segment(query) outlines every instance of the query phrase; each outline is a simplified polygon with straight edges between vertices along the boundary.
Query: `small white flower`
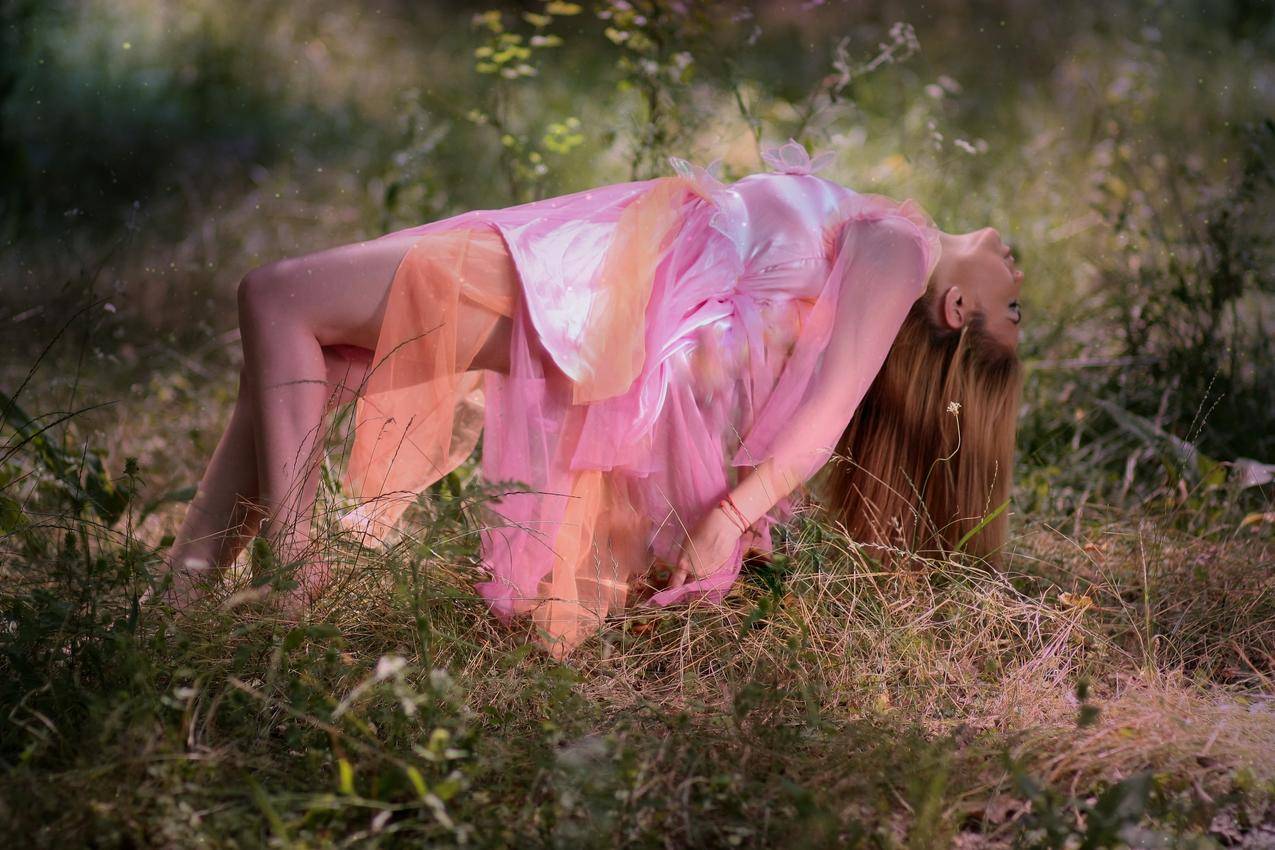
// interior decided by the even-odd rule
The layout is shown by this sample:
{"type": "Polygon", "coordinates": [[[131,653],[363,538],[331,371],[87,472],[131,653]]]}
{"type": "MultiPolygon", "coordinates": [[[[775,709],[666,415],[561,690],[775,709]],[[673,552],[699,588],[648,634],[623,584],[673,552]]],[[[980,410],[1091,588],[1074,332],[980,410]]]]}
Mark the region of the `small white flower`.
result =
{"type": "Polygon", "coordinates": [[[401,656],[393,655],[386,655],[381,657],[378,661],[375,673],[375,680],[382,681],[396,675],[405,668],[407,664],[407,660],[401,656]]]}
{"type": "Polygon", "coordinates": [[[960,408],[961,406],[959,402],[955,401],[950,401],[946,409],[948,413],[955,415],[959,414],[960,408]]]}

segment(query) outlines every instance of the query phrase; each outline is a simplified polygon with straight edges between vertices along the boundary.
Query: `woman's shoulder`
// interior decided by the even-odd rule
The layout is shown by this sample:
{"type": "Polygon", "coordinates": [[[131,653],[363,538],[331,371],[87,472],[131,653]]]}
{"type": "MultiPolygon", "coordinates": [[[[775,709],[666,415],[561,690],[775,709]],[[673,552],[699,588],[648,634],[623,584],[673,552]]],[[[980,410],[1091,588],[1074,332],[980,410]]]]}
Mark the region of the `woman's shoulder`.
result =
{"type": "Polygon", "coordinates": [[[841,251],[867,251],[876,258],[909,256],[917,258],[923,271],[922,281],[927,280],[938,260],[941,249],[940,230],[922,206],[910,197],[899,200],[882,194],[853,192],[824,227],[823,238],[825,254],[831,258],[841,251]]]}

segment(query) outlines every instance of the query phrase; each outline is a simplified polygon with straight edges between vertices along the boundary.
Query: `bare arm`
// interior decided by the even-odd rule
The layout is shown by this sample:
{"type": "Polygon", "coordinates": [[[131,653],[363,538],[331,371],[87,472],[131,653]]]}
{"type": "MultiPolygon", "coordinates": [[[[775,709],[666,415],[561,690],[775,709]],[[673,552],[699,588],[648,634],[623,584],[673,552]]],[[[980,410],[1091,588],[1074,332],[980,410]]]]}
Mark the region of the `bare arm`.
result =
{"type": "MultiPolygon", "coordinates": [[[[832,333],[820,368],[813,378],[809,393],[768,457],[743,478],[730,494],[732,499],[751,524],[769,511],[777,502],[815,474],[830,458],[836,445],[879,370],[911,306],[924,291],[925,259],[914,225],[905,220],[889,218],[864,223],[854,222],[847,226],[838,250],[857,252],[845,271],[849,278],[843,282],[832,333]]],[[[725,518],[720,510],[713,514],[725,518]]]]}
{"type": "MultiPolygon", "coordinates": [[[[729,495],[750,526],[828,461],[840,437],[879,370],[911,306],[925,289],[926,257],[916,225],[904,219],[888,218],[848,223],[837,247],[846,279],[842,280],[831,331],[820,367],[813,376],[807,393],[760,463],[739,482],[729,495]]],[[[672,575],[669,588],[677,588],[689,577],[703,577],[722,564],[742,536],[738,522],[721,509],[710,510],[690,538],[688,546],[672,575]]]]}

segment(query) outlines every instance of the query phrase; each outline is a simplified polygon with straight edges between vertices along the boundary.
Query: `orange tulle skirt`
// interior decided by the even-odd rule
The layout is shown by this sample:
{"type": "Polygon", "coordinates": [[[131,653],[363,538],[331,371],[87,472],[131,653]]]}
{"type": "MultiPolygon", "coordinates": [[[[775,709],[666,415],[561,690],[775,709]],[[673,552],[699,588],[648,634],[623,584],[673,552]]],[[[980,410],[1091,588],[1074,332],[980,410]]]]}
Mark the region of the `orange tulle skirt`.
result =
{"type": "MultiPolygon", "coordinates": [[[[501,234],[493,228],[482,225],[424,233],[406,251],[389,290],[384,319],[369,375],[355,409],[355,433],[342,483],[359,504],[341,519],[346,526],[383,538],[395,528],[402,514],[425,489],[460,465],[473,452],[484,426],[484,371],[471,368],[501,317],[513,317],[521,294],[517,270],[501,234]]],[[[623,607],[644,568],[661,563],[646,550],[651,525],[635,504],[626,478],[591,468],[573,474],[569,494],[541,494],[542,499],[567,497],[560,521],[540,540],[554,552],[554,567],[539,583],[536,593],[518,598],[506,614],[529,614],[547,649],[561,657],[594,630],[608,612],[623,607]]],[[[502,547],[503,537],[488,529],[484,548],[502,547]]],[[[501,517],[479,510],[479,514],[499,525],[501,517]]],[[[581,420],[570,415],[564,425],[569,430],[581,420]]],[[[535,423],[509,423],[511,428],[535,428],[535,423]]]]}
{"type": "Polygon", "coordinates": [[[483,372],[470,367],[502,316],[512,317],[519,291],[517,271],[498,231],[481,226],[423,234],[406,250],[391,285],[371,370],[356,406],[355,435],[345,473],[346,489],[357,497],[366,494],[370,499],[346,517],[347,523],[387,533],[420,492],[453,470],[472,453],[483,427],[483,372]]]}

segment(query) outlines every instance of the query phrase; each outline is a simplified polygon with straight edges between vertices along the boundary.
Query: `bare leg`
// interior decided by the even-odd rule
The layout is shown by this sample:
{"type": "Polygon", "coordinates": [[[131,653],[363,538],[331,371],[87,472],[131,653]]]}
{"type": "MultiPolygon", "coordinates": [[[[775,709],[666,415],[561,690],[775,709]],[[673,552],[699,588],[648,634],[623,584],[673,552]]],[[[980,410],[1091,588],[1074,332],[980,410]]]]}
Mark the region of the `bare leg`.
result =
{"type": "MultiPolygon", "coordinates": [[[[188,603],[195,594],[194,582],[204,579],[216,580],[236,558],[243,547],[257,532],[263,513],[257,501],[259,490],[252,407],[246,385],[250,377],[241,369],[240,390],[230,420],[211,458],[169,553],[168,564],[174,575],[173,601],[180,607],[188,603]]],[[[324,348],[329,409],[355,399],[371,364],[371,351],[354,349],[343,352],[324,348]]]]}
{"type": "MultiPolygon", "coordinates": [[[[187,560],[205,561],[214,569],[225,566],[261,522],[261,532],[288,561],[301,555],[307,543],[318,465],[313,462],[322,444],[323,413],[333,404],[326,346],[353,347],[374,352],[390,285],[404,253],[420,237],[406,235],[347,245],[258,267],[246,276],[239,287],[240,319],[245,357],[239,401],[200,487],[201,491],[174,546],[170,564],[181,574],[187,560]]],[[[491,368],[507,374],[510,321],[502,316],[470,367],[491,368]]],[[[465,301],[458,319],[458,346],[478,344],[475,328],[488,328],[485,309],[465,301]]]]}

